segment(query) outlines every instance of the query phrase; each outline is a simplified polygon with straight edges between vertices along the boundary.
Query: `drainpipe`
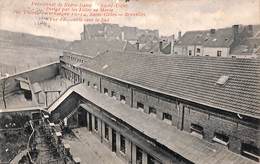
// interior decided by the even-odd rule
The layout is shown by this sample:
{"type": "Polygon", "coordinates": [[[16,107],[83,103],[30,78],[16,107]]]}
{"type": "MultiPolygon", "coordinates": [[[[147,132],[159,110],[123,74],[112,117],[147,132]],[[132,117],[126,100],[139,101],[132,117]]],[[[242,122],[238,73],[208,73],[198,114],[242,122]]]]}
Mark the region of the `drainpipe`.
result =
{"type": "Polygon", "coordinates": [[[102,77],[100,77],[100,86],[99,84],[100,89],[100,93],[102,93],[102,87],[101,89],[102,86],[101,81],[102,77]]]}

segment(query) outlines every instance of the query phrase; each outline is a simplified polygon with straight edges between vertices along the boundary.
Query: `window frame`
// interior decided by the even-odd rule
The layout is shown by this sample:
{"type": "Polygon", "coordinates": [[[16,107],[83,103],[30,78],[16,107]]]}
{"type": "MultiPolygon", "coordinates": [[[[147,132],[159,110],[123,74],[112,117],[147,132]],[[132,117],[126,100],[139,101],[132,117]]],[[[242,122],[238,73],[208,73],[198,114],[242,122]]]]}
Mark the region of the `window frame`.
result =
{"type": "Polygon", "coordinates": [[[126,153],[126,138],[122,135],[120,135],[120,152],[124,154],[126,153]]]}

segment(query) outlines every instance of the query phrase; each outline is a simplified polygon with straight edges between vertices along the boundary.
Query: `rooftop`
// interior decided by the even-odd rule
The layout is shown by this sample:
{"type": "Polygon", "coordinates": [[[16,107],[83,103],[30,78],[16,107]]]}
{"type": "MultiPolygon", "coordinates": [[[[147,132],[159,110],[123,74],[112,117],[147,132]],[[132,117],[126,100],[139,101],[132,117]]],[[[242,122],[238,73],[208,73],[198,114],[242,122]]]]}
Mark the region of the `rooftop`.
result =
{"type": "Polygon", "coordinates": [[[72,42],[69,46],[65,48],[65,51],[67,51],[81,55],[82,55],[86,56],[90,58],[93,58],[107,51],[108,50],[123,50],[126,43],[124,41],[120,41],[116,40],[109,41],[102,39],[98,39],[100,40],[79,40],[72,42]]]}
{"type": "MultiPolygon", "coordinates": [[[[86,88],[82,83],[71,88],[54,103],[50,106],[49,111],[50,112],[53,110],[65,99],[73,92],[77,93],[87,100],[95,104],[111,114],[115,117],[122,120],[129,125],[133,127],[144,134],[154,139],[158,142],[164,145],[171,150],[183,156],[183,157],[196,163],[203,163],[207,164],[210,163],[214,164],[225,163],[234,163],[238,164],[247,163],[256,163],[240,155],[234,153],[228,150],[221,146],[210,143],[204,140],[202,140],[183,131],[179,131],[176,127],[169,125],[160,120],[150,116],[140,111],[134,109],[124,104],[98,92],[90,88],[86,88]],[[102,99],[104,101],[99,101],[102,99]],[[160,131],[160,133],[157,132],[160,131]]],[[[84,104],[80,105],[84,108],[85,106],[84,104]]]]}
{"type": "Polygon", "coordinates": [[[221,29],[214,29],[212,33],[211,30],[195,31],[190,31],[186,32],[176,44],[177,45],[201,45],[209,47],[228,47],[232,44],[233,40],[233,32],[232,28],[225,28],[221,29]]]}
{"type": "Polygon", "coordinates": [[[260,60],[256,59],[240,59],[226,58],[190,56],[172,56],[158,55],[115,52],[109,52],[97,57],[93,60],[81,65],[82,68],[90,71],[147,89],[153,91],[197,103],[215,108],[260,118],[260,93],[259,89],[260,85],[260,60]],[[228,80],[224,85],[215,85],[219,78],[224,75],[229,77],[228,80]],[[108,66],[104,69],[102,69],[104,65],[108,66]]]}

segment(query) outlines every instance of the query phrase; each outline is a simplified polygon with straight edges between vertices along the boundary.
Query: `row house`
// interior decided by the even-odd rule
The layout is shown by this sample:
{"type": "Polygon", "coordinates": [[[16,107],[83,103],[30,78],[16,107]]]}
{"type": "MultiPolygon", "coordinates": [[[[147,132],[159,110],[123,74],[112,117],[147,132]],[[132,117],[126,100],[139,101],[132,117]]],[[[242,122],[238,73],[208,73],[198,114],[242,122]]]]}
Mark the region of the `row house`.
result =
{"type": "Polygon", "coordinates": [[[247,38],[251,37],[253,32],[253,28],[257,29],[256,26],[250,25],[246,26],[238,25],[233,25],[232,28],[227,28],[215,29],[196,31],[188,31],[175,43],[174,48],[174,55],[200,56],[204,56],[225,57],[238,57],[235,55],[239,51],[247,38]]]}
{"type": "MultiPolygon", "coordinates": [[[[198,142],[208,141],[214,145],[219,145],[225,154],[232,151],[238,154],[237,158],[229,156],[218,156],[223,160],[234,160],[243,156],[250,158],[253,161],[259,161],[260,136],[259,129],[259,102],[256,91],[259,86],[259,60],[247,59],[241,59],[205,58],[201,57],[153,55],[119,52],[108,52],[95,58],[89,63],[81,65],[83,84],[86,88],[92,88],[112,100],[117,101],[133,110],[143,113],[152,119],[160,120],[167,126],[172,126],[179,130],[175,133],[187,132],[199,139],[198,142]]],[[[171,150],[184,158],[196,163],[196,160],[175,147],[171,150]]],[[[194,143],[193,148],[200,149],[200,146],[194,143]]],[[[144,124],[152,130],[156,125],[151,126],[144,124]]],[[[165,136],[157,136],[159,140],[165,136]]],[[[183,146],[186,144],[182,141],[183,146]]],[[[127,118],[120,118],[123,120],[127,118]]],[[[191,147],[190,150],[194,151],[191,147]]]]}

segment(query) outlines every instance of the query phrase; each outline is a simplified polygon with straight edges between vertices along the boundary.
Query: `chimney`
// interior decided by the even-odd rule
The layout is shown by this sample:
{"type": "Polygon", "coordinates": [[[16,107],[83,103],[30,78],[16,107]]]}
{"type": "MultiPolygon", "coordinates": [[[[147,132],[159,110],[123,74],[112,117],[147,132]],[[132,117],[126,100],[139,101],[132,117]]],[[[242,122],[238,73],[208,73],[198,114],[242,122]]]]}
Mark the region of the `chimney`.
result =
{"type": "Polygon", "coordinates": [[[137,47],[137,51],[141,50],[140,49],[140,44],[138,40],[137,40],[136,45],[137,47]]]}
{"type": "Polygon", "coordinates": [[[125,39],[125,37],[124,33],[125,35],[124,31],[122,31],[121,36],[122,41],[126,40],[125,39]]]}
{"type": "Polygon", "coordinates": [[[253,25],[248,25],[247,29],[248,35],[249,37],[253,37],[253,25]]]}
{"type": "Polygon", "coordinates": [[[83,40],[86,40],[86,25],[84,23],[83,28],[83,40]]]}
{"type": "Polygon", "coordinates": [[[238,34],[239,36],[239,25],[233,25],[232,27],[233,31],[233,35],[234,41],[235,42],[237,43],[239,38],[238,34]]]}
{"type": "Polygon", "coordinates": [[[210,29],[210,34],[215,34],[216,30],[217,29],[210,29]]]}
{"type": "Polygon", "coordinates": [[[181,31],[179,31],[178,34],[178,40],[182,39],[181,38],[181,31]]]}
{"type": "Polygon", "coordinates": [[[162,51],[162,47],[163,41],[160,41],[159,44],[160,53],[162,51]]]}
{"type": "Polygon", "coordinates": [[[171,46],[171,53],[169,53],[173,55],[174,53],[174,49],[173,51],[174,47],[175,39],[175,35],[173,33],[172,37],[171,46]]]}

